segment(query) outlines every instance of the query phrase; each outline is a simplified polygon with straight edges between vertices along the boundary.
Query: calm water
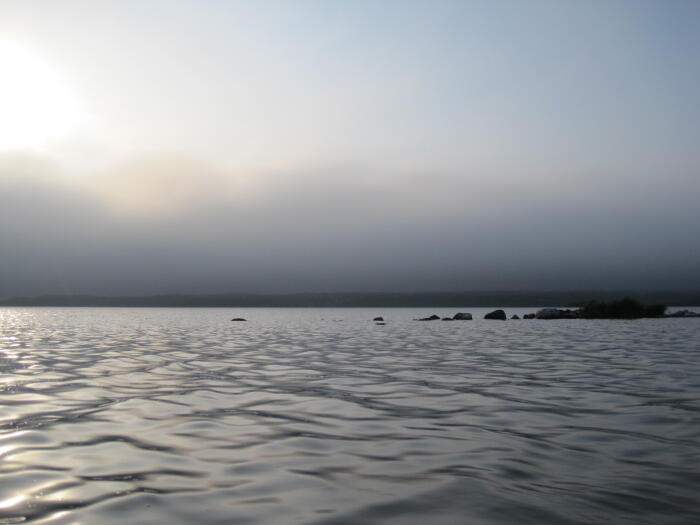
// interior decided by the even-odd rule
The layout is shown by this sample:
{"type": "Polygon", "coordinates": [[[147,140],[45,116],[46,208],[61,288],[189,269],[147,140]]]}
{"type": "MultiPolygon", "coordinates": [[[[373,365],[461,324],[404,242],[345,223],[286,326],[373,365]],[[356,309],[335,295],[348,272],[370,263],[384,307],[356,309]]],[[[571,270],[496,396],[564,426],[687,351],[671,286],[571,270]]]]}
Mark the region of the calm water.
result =
{"type": "MultiPolygon", "coordinates": [[[[456,313],[455,309],[164,309],[21,308],[0,310],[0,523],[203,523],[436,524],[700,523],[700,318],[627,321],[483,321],[417,323],[413,317],[456,313]],[[383,314],[388,325],[376,327],[370,319],[383,314]],[[233,316],[247,317],[248,323],[230,323],[233,316]]],[[[481,318],[486,309],[464,308],[481,318]]],[[[509,315],[534,309],[507,309],[509,315]]]]}

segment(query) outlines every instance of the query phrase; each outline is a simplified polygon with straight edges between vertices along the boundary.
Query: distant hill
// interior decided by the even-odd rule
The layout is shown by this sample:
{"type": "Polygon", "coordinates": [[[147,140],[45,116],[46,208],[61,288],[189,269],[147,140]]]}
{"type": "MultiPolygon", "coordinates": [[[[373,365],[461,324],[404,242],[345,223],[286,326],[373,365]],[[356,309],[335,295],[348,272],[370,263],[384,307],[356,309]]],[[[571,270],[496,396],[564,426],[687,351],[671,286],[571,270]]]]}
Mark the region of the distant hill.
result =
{"type": "Polygon", "coordinates": [[[363,293],[308,293],[286,294],[246,294],[186,295],[175,294],[148,296],[47,295],[31,297],[13,297],[0,300],[0,306],[74,306],[97,307],[461,307],[507,307],[578,306],[593,300],[609,300],[627,296],[632,296],[646,303],[679,306],[700,306],[700,291],[684,292],[639,292],[624,290],[620,291],[594,291],[494,292],[484,291],[395,293],[391,292],[363,293]]]}

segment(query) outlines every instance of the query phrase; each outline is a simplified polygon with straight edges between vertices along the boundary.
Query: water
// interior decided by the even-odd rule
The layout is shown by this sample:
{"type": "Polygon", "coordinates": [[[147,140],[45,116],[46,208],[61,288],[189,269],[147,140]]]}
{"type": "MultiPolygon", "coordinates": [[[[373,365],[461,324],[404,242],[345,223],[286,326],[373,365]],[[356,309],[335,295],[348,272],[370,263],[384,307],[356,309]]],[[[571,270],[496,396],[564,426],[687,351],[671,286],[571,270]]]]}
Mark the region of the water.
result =
{"type": "MultiPolygon", "coordinates": [[[[0,309],[0,523],[200,523],[436,524],[700,523],[700,319],[516,321],[414,322],[415,316],[456,313],[457,309],[167,309],[16,308],[0,309]],[[370,319],[383,314],[388,325],[376,326],[370,319]],[[229,322],[233,316],[247,317],[248,323],[229,322]]],[[[486,309],[463,309],[481,318],[486,309]]],[[[508,309],[509,315],[533,309],[508,309]]]]}

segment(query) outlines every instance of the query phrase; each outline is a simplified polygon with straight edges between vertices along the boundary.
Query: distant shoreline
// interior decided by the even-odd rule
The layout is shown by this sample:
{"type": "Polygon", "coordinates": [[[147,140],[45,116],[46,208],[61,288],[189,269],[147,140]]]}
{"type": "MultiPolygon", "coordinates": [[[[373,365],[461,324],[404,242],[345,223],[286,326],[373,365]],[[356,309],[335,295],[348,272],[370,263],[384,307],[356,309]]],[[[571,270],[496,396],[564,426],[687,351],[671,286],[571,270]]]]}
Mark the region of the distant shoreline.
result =
{"type": "Polygon", "coordinates": [[[67,307],[214,307],[231,308],[260,307],[307,307],[311,308],[356,307],[374,307],[379,308],[402,307],[544,307],[552,306],[563,307],[576,307],[594,300],[609,300],[631,295],[646,303],[660,303],[677,306],[700,306],[700,291],[684,292],[667,292],[661,291],[643,292],[623,290],[619,291],[589,291],[503,292],[426,292],[404,293],[385,292],[367,293],[344,293],[246,294],[194,295],[176,294],[141,296],[46,295],[27,297],[13,297],[0,299],[0,307],[44,306],[67,307]]]}

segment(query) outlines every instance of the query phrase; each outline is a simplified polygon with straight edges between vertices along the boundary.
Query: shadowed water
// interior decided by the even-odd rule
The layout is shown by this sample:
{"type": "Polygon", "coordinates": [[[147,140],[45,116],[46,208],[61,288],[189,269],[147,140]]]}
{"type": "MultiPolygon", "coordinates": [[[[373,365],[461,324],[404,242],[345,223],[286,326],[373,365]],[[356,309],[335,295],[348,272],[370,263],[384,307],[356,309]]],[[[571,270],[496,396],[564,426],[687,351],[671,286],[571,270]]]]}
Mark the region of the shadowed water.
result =
{"type": "MultiPolygon", "coordinates": [[[[7,308],[0,311],[0,523],[305,523],[342,524],[357,523],[436,524],[699,523],[700,515],[700,319],[513,321],[483,321],[484,309],[468,309],[479,321],[419,323],[411,319],[435,313],[454,314],[456,309],[175,309],[7,308]],[[370,322],[374,315],[384,315],[386,327],[370,322]],[[229,322],[234,315],[248,318],[246,323],[229,322]]],[[[533,309],[509,309],[508,315],[533,309]]]]}

